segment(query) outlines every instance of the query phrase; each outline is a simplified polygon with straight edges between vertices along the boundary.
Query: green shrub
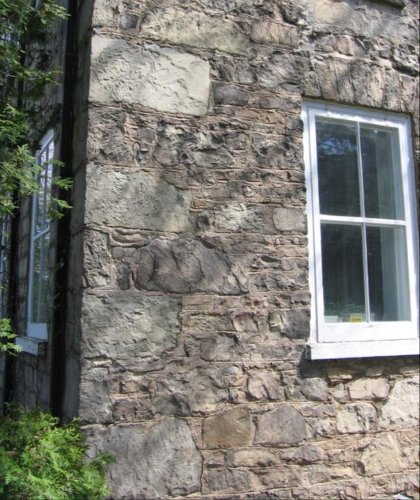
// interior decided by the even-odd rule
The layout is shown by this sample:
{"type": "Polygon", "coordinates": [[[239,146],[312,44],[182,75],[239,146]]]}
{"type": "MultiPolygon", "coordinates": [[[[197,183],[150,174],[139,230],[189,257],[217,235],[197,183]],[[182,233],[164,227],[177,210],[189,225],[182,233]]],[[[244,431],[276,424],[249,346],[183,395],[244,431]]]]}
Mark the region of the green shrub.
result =
{"type": "Polygon", "coordinates": [[[99,455],[93,459],[87,459],[85,455],[87,447],[84,437],[76,421],[62,427],[58,426],[58,420],[45,411],[37,410],[27,411],[20,406],[10,405],[5,416],[0,421],[0,498],[7,500],[90,500],[99,499],[108,493],[105,478],[106,469],[112,460],[109,455],[99,455]]]}

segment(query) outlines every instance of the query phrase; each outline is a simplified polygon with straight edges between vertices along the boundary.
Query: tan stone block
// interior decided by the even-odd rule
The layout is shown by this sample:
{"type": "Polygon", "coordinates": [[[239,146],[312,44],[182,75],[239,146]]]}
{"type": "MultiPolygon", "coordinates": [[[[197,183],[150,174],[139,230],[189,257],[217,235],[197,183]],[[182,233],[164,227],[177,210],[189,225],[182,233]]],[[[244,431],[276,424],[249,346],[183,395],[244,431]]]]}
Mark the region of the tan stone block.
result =
{"type": "Polygon", "coordinates": [[[353,433],[366,432],[373,429],[376,419],[376,411],[374,406],[368,403],[361,403],[357,404],[352,404],[346,405],[344,409],[337,414],[337,429],[339,433],[353,433]]]}
{"type": "Polygon", "coordinates": [[[206,418],[203,423],[203,440],[206,446],[216,448],[230,448],[250,445],[252,438],[252,432],[253,428],[249,410],[246,408],[239,408],[232,411],[206,418]]]}
{"type": "Polygon", "coordinates": [[[199,116],[207,113],[210,93],[210,68],[209,63],[196,56],[170,48],[150,47],[140,47],[121,39],[116,39],[94,36],[92,42],[92,66],[89,99],[95,102],[104,103],[122,102],[141,105],[150,108],[166,112],[173,112],[199,116]]]}
{"type": "Polygon", "coordinates": [[[299,34],[297,28],[293,26],[278,23],[268,20],[265,20],[253,23],[251,33],[251,40],[257,43],[278,45],[276,44],[285,45],[296,47],[299,45],[299,34]]]}
{"type": "Polygon", "coordinates": [[[401,463],[401,451],[396,439],[393,435],[387,434],[378,436],[366,449],[361,456],[360,461],[364,468],[364,473],[369,476],[379,474],[383,474],[399,472],[402,468],[401,463]]]}
{"type": "Polygon", "coordinates": [[[169,8],[162,10],[157,10],[149,14],[143,22],[141,26],[141,33],[146,36],[176,44],[187,45],[194,47],[216,49],[237,54],[241,54],[246,52],[250,45],[248,38],[243,34],[235,23],[219,16],[210,16],[205,13],[191,10],[187,11],[178,9],[169,8]]]}
{"type": "Polygon", "coordinates": [[[360,399],[365,400],[372,400],[385,399],[388,395],[389,389],[389,385],[386,379],[382,378],[376,379],[360,379],[348,384],[348,388],[351,399],[356,400],[360,399]]]}
{"type": "Polygon", "coordinates": [[[241,467],[265,467],[273,465],[278,463],[278,458],[275,454],[268,450],[252,448],[252,449],[243,450],[235,451],[229,451],[226,456],[226,462],[228,466],[241,467]]]}
{"type": "Polygon", "coordinates": [[[397,428],[418,427],[419,423],[419,406],[420,402],[419,389],[419,377],[415,376],[408,379],[397,381],[392,389],[388,400],[383,407],[381,413],[378,423],[380,428],[385,429],[397,428]]]}

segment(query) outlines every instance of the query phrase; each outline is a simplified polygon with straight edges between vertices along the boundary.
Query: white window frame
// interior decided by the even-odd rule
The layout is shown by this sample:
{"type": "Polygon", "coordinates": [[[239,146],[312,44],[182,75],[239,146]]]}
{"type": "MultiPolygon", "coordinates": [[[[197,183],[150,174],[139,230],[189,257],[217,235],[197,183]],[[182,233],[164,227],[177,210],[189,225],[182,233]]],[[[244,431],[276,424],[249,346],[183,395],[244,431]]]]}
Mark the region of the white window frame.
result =
{"type": "MultiPolygon", "coordinates": [[[[304,126],[304,151],[307,198],[309,260],[309,283],[311,295],[311,332],[308,350],[311,359],[324,359],[405,355],[419,355],[419,252],[418,231],[416,221],[416,206],[415,183],[410,119],[405,116],[392,113],[376,112],[325,103],[307,101],[303,104],[302,115],[304,126]],[[319,206],[316,133],[316,117],[321,117],[382,127],[390,127],[398,132],[405,218],[403,221],[392,221],[392,225],[402,225],[406,232],[408,271],[411,317],[410,321],[392,321],[349,323],[328,323],[324,321],[324,299],[322,275],[321,221],[343,222],[341,217],[321,215],[319,206]]],[[[369,219],[365,217],[354,217],[353,223],[373,223],[383,224],[386,219],[369,219]]],[[[352,222],[350,217],[345,217],[347,223],[352,222]]]]}
{"type": "MultiPolygon", "coordinates": [[[[32,200],[31,221],[30,240],[29,263],[28,296],[28,308],[27,337],[46,341],[48,338],[48,333],[47,322],[37,322],[33,321],[32,313],[34,301],[37,300],[34,296],[35,289],[34,282],[35,268],[34,270],[35,260],[35,245],[36,241],[51,232],[51,221],[46,219],[46,226],[40,231],[36,231],[37,205],[37,200],[41,192],[33,193],[32,200]]],[[[47,163],[54,159],[54,133],[51,129],[42,139],[40,143],[41,147],[36,154],[37,163],[45,170],[46,163],[42,164],[42,156],[53,144],[53,154],[51,158],[47,158],[47,163]]],[[[49,263],[48,260],[48,248],[42,247],[42,253],[40,274],[42,274],[43,270],[48,268],[49,263]]],[[[46,189],[47,183],[45,182],[42,188],[42,194],[45,201],[47,194],[46,189]]],[[[46,174],[51,185],[52,173],[52,169],[47,169],[46,174]]],[[[38,296],[38,301],[41,299],[38,296]]]]}

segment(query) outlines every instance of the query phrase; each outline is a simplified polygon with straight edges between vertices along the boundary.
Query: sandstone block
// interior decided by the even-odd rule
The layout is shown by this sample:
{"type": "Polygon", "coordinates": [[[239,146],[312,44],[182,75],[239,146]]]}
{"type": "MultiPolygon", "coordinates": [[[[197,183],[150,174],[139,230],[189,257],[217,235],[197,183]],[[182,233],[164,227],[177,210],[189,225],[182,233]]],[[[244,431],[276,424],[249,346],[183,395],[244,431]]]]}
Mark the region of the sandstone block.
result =
{"type": "Polygon", "coordinates": [[[108,167],[99,167],[89,164],[87,176],[86,222],[95,224],[128,227],[173,232],[185,231],[191,228],[188,216],[191,200],[191,194],[179,189],[157,177],[143,172],[127,170],[119,170],[108,167]]]}
{"type": "Polygon", "coordinates": [[[90,367],[82,371],[83,375],[81,380],[80,389],[79,418],[84,422],[95,423],[111,423],[113,419],[111,406],[110,389],[108,385],[108,370],[105,368],[96,368],[90,367]]]}
{"type": "Polygon", "coordinates": [[[299,35],[296,27],[289,25],[277,23],[267,20],[266,20],[253,23],[251,34],[251,40],[257,43],[277,45],[285,45],[293,47],[298,47],[299,43],[299,35]]]}
{"type": "Polygon", "coordinates": [[[208,447],[217,448],[230,448],[249,445],[252,440],[252,424],[250,415],[248,409],[244,408],[239,408],[232,411],[219,415],[212,416],[205,419],[203,423],[203,441],[208,447]]]}
{"type": "Polygon", "coordinates": [[[418,427],[419,423],[419,377],[415,376],[404,380],[397,381],[392,389],[388,400],[383,406],[378,423],[379,427],[383,429],[413,427],[418,427]]]}
{"type": "Polygon", "coordinates": [[[361,403],[357,404],[352,404],[346,405],[344,409],[338,412],[337,417],[337,429],[339,433],[363,433],[373,429],[376,421],[376,411],[374,405],[367,403],[361,403]]]}
{"type": "Polygon", "coordinates": [[[92,43],[92,61],[89,99],[94,102],[107,103],[120,102],[139,105],[165,112],[178,113],[199,116],[206,114],[208,109],[210,90],[210,68],[208,62],[196,56],[170,48],[162,48],[154,46],[140,47],[121,39],[116,39],[94,36],[92,43]]]}
{"type": "Polygon", "coordinates": [[[247,450],[229,451],[226,455],[226,462],[228,466],[239,467],[267,467],[278,463],[278,457],[273,453],[267,450],[261,449],[257,449],[253,448],[247,450]]]}
{"type": "Polygon", "coordinates": [[[315,445],[305,445],[307,446],[302,446],[295,450],[285,452],[281,455],[281,459],[301,464],[305,464],[319,462],[325,458],[325,454],[323,450],[319,447],[315,445]]]}
{"type": "Polygon", "coordinates": [[[402,468],[401,463],[401,451],[395,436],[388,434],[377,436],[374,440],[364,451],[360,459],[361,464],[363,465],[364,473],[369,476],[379,474],[386,474],[399,472],[402,468]]]}
{"type": "Polygon", "coordinates": [[[175,348],[179,331],[179,316],[180,302],[176,297],[144,296],[139,293],[125,292],[109,292],[102,294],[85,294],[83,302],[82,321],[84,333],[82,340],[83,350],[86,357],[139,358],[159,356],[175,348]]]}
{"type": "Polygon", "coordinates": [[[305,231],[306,227],[306,219],[305,214],[303,210],[292,209],[286,208],[277,208],[273,210],[273,220],[275,228],[280,232],[285,231],[294,231],[298,232],[305,231]]]}
{"type": "Polygon", "coordinates": [[[165,41],[170,43],[208,49],[215,49],[236,54],[241,54],[246,53],[250,45],[249,40],[240,30],[238,26],[224,17],[218,16],[211,16],[201,12],[190,10],[186,11],[171,8],[167,8],[163,10],[156,10],[148,14],[142,23],[141,28],[142,34],[156,39],[165,41]]]}
{"type": "Polygon", "coordinates": [[[110,474],[113,479],[112,484],[112,497],[117,498],[137,498],[158,499],[170,496],[186,495],[199,491],[202,471],[202,458],[195,444],[189,426],[182,420],[167,420],[151,428],[136,425],[126,426],[112,426],[102,433],[93,434],[90,439],[94,438],[95,446],[102,451],[109,451],[117,459],[110,469],[110,474]]]}
{"type": "Polygon", "coordinates": [[[279,375],[273,372],[260,371],[250,374],[247,385],[247,392],[251,397],[252,399],[259,400],[278,400],[282,399],[283,393],[280,384],[279,375]]]}
{"type": "Polygon", "coordinates": [[[308,437],[308,432],[304,417],[293,407],[286,404],[282,404],[277,408],[261,415],[258,419],[257,431],[254,443],[266,445],[293,445],[302,441],[308,437]]]}
{"type": "Polygon", "coordinates": [[[350,383],[348,386],[349,393],[351,399],[374,400],[386,399],[389,391],[389,385],[385,378],[381,378],[375,379],[360,379],[350,383]]]}

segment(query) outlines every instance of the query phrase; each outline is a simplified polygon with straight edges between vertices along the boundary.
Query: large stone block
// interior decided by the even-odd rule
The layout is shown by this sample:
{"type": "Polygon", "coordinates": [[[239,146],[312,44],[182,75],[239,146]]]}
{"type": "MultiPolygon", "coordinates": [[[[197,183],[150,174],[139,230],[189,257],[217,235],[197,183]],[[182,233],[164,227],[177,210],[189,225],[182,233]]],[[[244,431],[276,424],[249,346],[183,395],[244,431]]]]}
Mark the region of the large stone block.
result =
{"type": "Polygon", "coordinates": [[[92,58],[90,92],[89,97],[91,101],[108,104],[118,102],[138,105],[164,112],[178,113],[199,116],[206,114],[208,109],[210,90],[210,70],[209,63],[196,56],[173,49],[154,46],[140,47],[121,39],[116,39],[94,36],[92,42],[92,58]]]}
{"type": "Polygon", "coordinates": [[[397,381],[392,389],[388,400],[383,407],[378,423],[379,427],[383,429],[393,428],[418,427],[419,423],[419,376],[408,378],[408,379],[397,381]]]}
{"type": "Polygon", "coordinates": [[[337,414],[337,429],[339,433],[364,433],[373,429],[376,421],[376,411],[374,406],[369,403],[360,403],[358,404],[349,404],[337,414]]]}
{"type": "Polygon", "coordinates": [[[261,415],[258,420],[257,432],[254,443],[266,445],[294,445],[302,441],[308,437],[308,432],[304,417],[302,416],[300,412],[290,405],[282,404],[277,408],[261,415]]]}
{"type": "Polygon", "coordinates": [[[141,33],[149,37],[175,44],[184,45],[207,49],[216,49],[232,53],[239,54],[245,53],[250,46],[249,39],[240,30],[238,26],[234,23],[221,16],[211,16],[204,13],[192,10],[185,11],[171,8],[163,10],[157,10],[148,13],[141,25],[141,33]]]}
{"type": "Polygon", "coordinates": [[[387,434],[380,434],[374,440],[364,451],[360,459],[360,463],[362,464],[364,473],[369,476],[379,474],[386,474],[399,472],[402,468],[401,457],[401,451],[398,442],[394,436],[387,434]]]}
{"type": "Polygon", "coordinates": [[[130,498],[159,499],[171,496],[186,495],[199,491],[202,471],[202,458],[193,439],[190,428],[184,420],[167,420],[151,428],[146,428],[142,426],[112,426],[100,433],[92,429],[88,430],[90,436],[89,441],[93,443],[98,450],[112,453],[116,460],[110,469],[112,493],[112,498],[130,498]]]}
{"type": "Polygon", "coordinates": [[[247,285],[244,274],[226,254],[216,248],[197,240],[190,238],[179,238],[175,239],[157,239],[140,249],[135,275],[135,286],[149,290],[161,290],[180,293],[202,292],[224,294],[239,294],[247,290],[247,285]]]}
{"type": "Polygon", "coordinates": [[[83,301],[82,320],[82,350],[83,356],[88,357],[139,358],[156,357],[175,348],[180,327],[179,322],[180,301],[177,297],[159,296],[145,296],[137,292],[105,292],[101,294],[85,294],[83,301]]]}
{"type": "Polygon", "coordinates": [[[156,176],[140,171],[134,171],[127,169],[119,170],[108,167],[100,167],[89,164],[87,175],[86,222],[96,224],[174,232],[188,231],[191,227],[188,216],[191,200],[190,193],[180,190],[156,176]]]}
{"type": "Polygon", "coordinates": [[[240,408],[227,412],[221,415],[214,415],[204,420],[203,425],[203,441],[208,447],[215,448],[231,448],[247,446],[251,443],[252,437],[252,426],[251,417],[247,408],[240,408]]]}

